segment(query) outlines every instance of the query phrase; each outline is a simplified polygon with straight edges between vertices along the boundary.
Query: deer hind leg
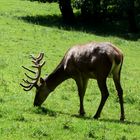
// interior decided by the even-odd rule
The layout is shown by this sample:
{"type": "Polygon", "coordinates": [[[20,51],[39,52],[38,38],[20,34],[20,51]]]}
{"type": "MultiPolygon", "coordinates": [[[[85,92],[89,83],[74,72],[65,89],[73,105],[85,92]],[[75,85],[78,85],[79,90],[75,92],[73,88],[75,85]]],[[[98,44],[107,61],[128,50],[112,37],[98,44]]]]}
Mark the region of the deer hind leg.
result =
{"type": "Polygon", "coordinates": [[[121,112],[120,120],[123,121],[124,121],[125,117],[124,112],[124,108],[123,101],[124,103],[123,98],[123,91],[120,81],[120,71],[119,74],[115,74],[114,73],[113,78],[115,85],[116,89],[118,94],[120,106],[121,112]]]}
{"type": "Polygon", "coordinates": [[[83,103],[85,92],[87,87],[88,79],[81,77],[77,79],[76,80],[77,87],[78,89],[78,93],[80,101],[80,107],[79,112],[80,116],[84,116],[85,112],[83,103]]]}
{"type": "Polygon", "coordinates": [[[95,119],[98,119],[100,116],[100,114],[108,97],[109,95],[109,94],[106,83],[106,78],[102,79],[97,79],[98,85],[101,92],[101,101],[97,111],[95,115],[94,116],[95,119]]]}

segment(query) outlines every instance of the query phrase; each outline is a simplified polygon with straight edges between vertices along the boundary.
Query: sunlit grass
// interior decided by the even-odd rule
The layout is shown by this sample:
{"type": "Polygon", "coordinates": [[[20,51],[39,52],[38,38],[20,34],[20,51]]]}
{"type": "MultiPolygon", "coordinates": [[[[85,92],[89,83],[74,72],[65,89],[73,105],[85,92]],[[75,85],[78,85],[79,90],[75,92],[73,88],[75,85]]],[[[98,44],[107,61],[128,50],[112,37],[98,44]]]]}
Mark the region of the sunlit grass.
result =
{"type": "Polygon", "coordinates": [[[140,93],[139,95],[140,87],[140,61],[139,57],[140,53],[140,40],[134,41],[125,39],[115,36],[100,34],[102,35],[92,33],[71,27],[67,29],[60,25],[61,21],[60,12],[57,3],[47,4],[41,4],[37,2],[33,2],[20,0],[10,0],[12,1],[2,0],[0,3],[0,139],[5,140],[28,139],[26,140],[39,139],[55,139],[60,140],[70,139],[89,140],[87,139],[128,140],[132,139],[139,140],[140,138],[140,93]],[[24,76],[24,72],[21,67],[21,65],[25,65],[29,66],[30,64],[29,54],[37,54],[44,51],[46,63],[42,71],[42,75],[43,77],[54,69],[65,53],[67,49],[74,45],[88,42],[91,41],[110,41],[120,48],[121,48],[125,56],[122,72],[121,82],[123,86],[126,116],[126,120],[123,124],[119,122],[119,117],[120,109],[114,85],[111,79],[108,80],[110,95],[101,115],[101,119],[95,121],[92,117],[96,111],[100,101],[100,93],[96,81],[90,80],[85,97],[85,103],[86,116],[82,118],[77,117],[79,108],[79,101],[77,93],[77,89],[74,81],[70,79],[66,81],[61,85],[51,94],[43,105],[43,108],[37,108],[33,107],[34,89],[27,93],[23,91],[19,84],[24,76]],[[38,15],[43,17],[47,15],[57,15],[60,19],[60,23],[52,17],[53,23],[50,17],[48,22],[43,18],[43,25],[41,21],[33,20],[33,17],[37,17],[38,15]],[[31,17],[30,20],[25,20],[25,17],[31,17]]]}

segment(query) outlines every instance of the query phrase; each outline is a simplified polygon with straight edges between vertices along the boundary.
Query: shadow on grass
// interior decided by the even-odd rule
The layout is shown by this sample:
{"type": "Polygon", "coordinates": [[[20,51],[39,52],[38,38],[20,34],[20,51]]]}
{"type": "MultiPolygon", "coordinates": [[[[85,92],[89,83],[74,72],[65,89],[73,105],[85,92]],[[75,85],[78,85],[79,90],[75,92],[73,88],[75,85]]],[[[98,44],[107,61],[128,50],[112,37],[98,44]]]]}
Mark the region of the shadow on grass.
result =
{"type": "MultiPolygon", "coordinates": [[[[81,116],[77,114],[73,114],[67,113],[60,111],[55,111],[48,109],[44,107],[39,107],[36,112],[38,114],[47,115],[51,117],[57,117],[57,114],[63,115],[67,115],[72,117],[81,119],[86,120],[94,120],[94,118],[93,117],[85,116],[81,116]]],[[[135,125],[140,126],[140,122],[130,121],[126,120],[123,122],[118,119],[119,120],[111,119],[100,119],[96,121],[104,122],[113,123],[117,123],[129,125],[135,125]]]]}
{"type": "Polygon", "coordinates": [[[54,111],[46,108],[44,107],[37,107],[37,109],[35,111],[36,114],[47,115],[52,117],[56,117],[57,116],[57,112],[54,111]]]}
{"type": "Polygon", "coordinates": [[[129,125],[135,125],[140,126],[140,122],[131,121],[125,120],[124,122],[119,120],[111,119],[99,119],[99,121],[113,123],[119,123],[129,125]]]}
{"type": "Polygon", "coordinates": [[[55,15],[48,15],[44,16],[40,15],[35,15],[37,16],[29,16],[21,17],[19,18],[23,20],[26,22],[33,24],[50,27],[57,28],[65,30],[71,30],[84,32],[101,36],[116,36],[124,39],[136,41],[140,38],[140,33],[132,34],[134,33],[129,33],[127,29],[128,29],[128,26],[126,21],[106,21],[108,20],[104,21],[103,20],[97,23],[95,23],[92,21],[87,21],[89,22],[83,21],[79,18],[77,18],[75,22],[70,24],[68,24],[64,23],[61,16],[55,15]]]}
{"type": "Polygon", "coordinates": [[[54,117],[58,116],[56,115],[58,114],[63,115],[67,115],[72,117],[79,118],[86,120],[87,119],[88,120],[93,118],[86,116],[81,116],[77,114],[72,114],[60,111],[54,111],[50,109],[43,107],[37,107],[37,109],[35,111],[36,114],[46,115],[54,117]]]}

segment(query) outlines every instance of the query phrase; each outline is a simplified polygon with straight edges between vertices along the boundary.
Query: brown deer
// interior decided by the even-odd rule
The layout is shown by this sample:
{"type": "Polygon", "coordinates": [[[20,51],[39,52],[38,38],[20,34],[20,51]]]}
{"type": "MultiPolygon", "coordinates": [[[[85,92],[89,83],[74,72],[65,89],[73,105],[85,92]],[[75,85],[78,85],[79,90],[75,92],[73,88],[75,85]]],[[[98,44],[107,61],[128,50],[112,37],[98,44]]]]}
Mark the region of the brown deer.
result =
{"type": "Polygon", "coordinates": [[[23,80],[26,84],[27,85],[19,84],[24,88],[25,92],[30,90],[34,87],[36,87],[36,93],[34,101],[34,106],[41,106],[41,105],[46,99],[51,92],[59,85],[64,81],[70,78],[74,79],[76,83],[78,88],[78,92],[80,100],[80,108],[79,112],[81,116],[85,114],[83,102],[85,93],[87,86],[88,81],[90,78],[95,79],[97,80],[98,86],[101,92],[101,101],[97,111],[94,117],[96,119],[98,119],[105,103],[109,95],[106,82],[107,81],[107,77],[113,77],[113,79],[118,94],[121,112],[120,120],[122,121],[125,119],[123,101],[123,91],[120,82],[120,75],[123,62],[123,53],[117,48],[112,44],[108,42],[102,42],[98,43],[96,42],[92,42],[87,44],[81,45],[77,45],[69,49],[59,64],[51,74],[44,78],[40,78],[41,72],[41,68],[45,63],[44,61],[41,65],[40,63],[42,59],[44,54],[42,53],[36,58],[32,56],[33,61],[32,61],[35,65],[32,67],[37,68],[38,72],[35,72],[23,66],[23,68],[37,75],[35,76],[37,77],[33,78],[31,77],[25,73],[25,74],[29,80],[23,80]],[[40,81],[39,83],[37,82],[40,81]]]}

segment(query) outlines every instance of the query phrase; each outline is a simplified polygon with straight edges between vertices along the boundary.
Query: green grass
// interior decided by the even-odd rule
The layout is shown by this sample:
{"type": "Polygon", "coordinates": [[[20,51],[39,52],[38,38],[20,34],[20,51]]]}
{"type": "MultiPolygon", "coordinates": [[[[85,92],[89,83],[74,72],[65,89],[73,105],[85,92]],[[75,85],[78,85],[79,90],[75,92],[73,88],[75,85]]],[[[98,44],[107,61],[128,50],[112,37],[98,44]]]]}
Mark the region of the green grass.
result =
{"type": "Polygon", "coordinates": [[[71,140],[86,140],[95,139],[99,140],[103,139],[110,140],[140,140],[140,93],[139,95],[140,87],[140,61],[139,57],[140,53],[140,40],[137,35],[137,40],[133,35],[118,33],[114,30],[112,30],[117,28],[110,27],[112,31],[108,32],[107,33],[103,26],[102,29],[99,33],[100,28],[94,32],[94,29],[80,26],[61,26],[62,22],[58,5],[56,3],[48,4],[43,4],[36,2],[32,2],[24,0],[1,0],[0,5],[0,140],[25,140],[51,139],[64,140],[62,139],[71,140]],[[45,55],[46,64],[43,69],[42,76],[44,77],[46,73],[50,73],[57,65],[65,53],[67,49],[74,45],[88,42],[90,41],[110,41],[120,48],[121,48],[124,53],[125,57],[122,73],[122,82],[124,93],[126,120],[124,123],[119,122],[119,114],[120,112],[119,105],[114,86],[111,79],[108,80],[110,95],[101,115],[101,117],[98,121],[91,118],[95,113],[100,101],[100,94],[95,80],[90,80],[85,97],[85,102],[86,116],[82,118],[75,116],[78,114],[79,102],[75,83],[71,80],[67,80],[52,93],[45,102],[42,109],[33,107],[34,94],[35,90],[33,90],[27,93],[23,91],[19,84],[24,76],[24,72],[21,67],[21,65],[25,65],[29,66],[30,64],[29,54],[37,54],[44,51],[45,55]],[[129,40],[126,40],[126,36],[129,36],[129,40]]]}

